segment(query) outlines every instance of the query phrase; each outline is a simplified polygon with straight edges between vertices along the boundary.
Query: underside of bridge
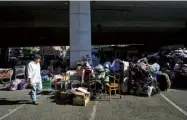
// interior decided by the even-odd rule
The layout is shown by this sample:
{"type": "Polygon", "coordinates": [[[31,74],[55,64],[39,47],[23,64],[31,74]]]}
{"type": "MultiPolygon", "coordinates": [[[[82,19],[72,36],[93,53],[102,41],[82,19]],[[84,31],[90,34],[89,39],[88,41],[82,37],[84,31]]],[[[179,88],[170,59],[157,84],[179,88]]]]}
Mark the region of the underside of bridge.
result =
{"type": "MultiPolygon", "coordinates": [[[[113,44],[130,44],[134,43],[139,44],[152,44],[156,45],[167,44],[178,44],[185,43],[184,41],[186,38],[186,29],[185,22],[187,19],[187,2],[170,2],[172,1],[164,2],[127,2],[123,1],[119,2],[114,2],[110,1],[106,2],[97,1],[95,2],[91,2],[92,40],[92,45],[113,44]]],[[[0,12],[1,16],[0,23],[0,31],[1,47],[21,46],[56,45],[69,45],[69,2],[62,1],[56,2],[36,2],[1,2],[0,7],[0,12]]]]}
{"type": "MultiPolygon", "coordinates": [[[[0,38],[4,42],[0,44],[2,48],[3,47],[28,46],[45,46],[54,45],[52,46],[59,45],[69,45],[69,30],[65,31],[61,28],[8,28],[6,29],[2,29],[0,38]]],[[[108,32],[92,33],[92,45],[96,45],[125,44],[152,44],[152,43],[160,45],[175,44],[180,44],[186,42],[184,41],[185,37],[184,36],[180,36],[180,34],[176,32],[152,32],[148,31],[144,32],[118,32],[112,31],[114,32],[108,32]],[[162,41],[162,43],[159,42],[162,41]]]]}

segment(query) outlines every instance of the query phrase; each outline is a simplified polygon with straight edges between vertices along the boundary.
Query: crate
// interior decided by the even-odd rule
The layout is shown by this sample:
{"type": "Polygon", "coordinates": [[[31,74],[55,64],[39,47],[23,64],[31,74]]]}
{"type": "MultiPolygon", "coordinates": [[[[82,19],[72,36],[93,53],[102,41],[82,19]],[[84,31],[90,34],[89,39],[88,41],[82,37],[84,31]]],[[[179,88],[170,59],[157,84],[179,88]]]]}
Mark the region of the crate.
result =
{"type": "Polygon", "coordinates": [[[51,88],[52,87],[52,83],[51,79],[42,79],[42,82],[43,88],[51,88]]]}
{"type": "Polygon", "coordinates": [[[51,82],[52,80],[52,78],[42,78],[42,82],[51,82]]]}
{"type": "Polygon", "coordinates": [[[44,86],[43,84],[43,89],[52,89],[52,85],[48,85],[44,86]]]}
{"type": "Polygon", "coordinates": [[[50,82],[42,82],[43,87],[44,86],[49,86],[53,84],[50,82]]]}

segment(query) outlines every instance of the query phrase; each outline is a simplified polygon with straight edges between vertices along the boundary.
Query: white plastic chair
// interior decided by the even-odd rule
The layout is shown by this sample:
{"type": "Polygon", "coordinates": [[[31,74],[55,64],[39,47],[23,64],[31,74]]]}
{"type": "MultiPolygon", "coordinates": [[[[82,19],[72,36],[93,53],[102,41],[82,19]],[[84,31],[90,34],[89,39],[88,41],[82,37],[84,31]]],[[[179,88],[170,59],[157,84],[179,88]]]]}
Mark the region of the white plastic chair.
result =
{"type": "Polygon", "coordinates": [[[19,65],[21,66],[15,66],[14,70],[15,68],[15,78],[16,80],[18,76],[24,76],[24,79],[26,79],[26,74],[25,76],[26,72],[25,74],[26,67],[23,65],[19,65]]]}

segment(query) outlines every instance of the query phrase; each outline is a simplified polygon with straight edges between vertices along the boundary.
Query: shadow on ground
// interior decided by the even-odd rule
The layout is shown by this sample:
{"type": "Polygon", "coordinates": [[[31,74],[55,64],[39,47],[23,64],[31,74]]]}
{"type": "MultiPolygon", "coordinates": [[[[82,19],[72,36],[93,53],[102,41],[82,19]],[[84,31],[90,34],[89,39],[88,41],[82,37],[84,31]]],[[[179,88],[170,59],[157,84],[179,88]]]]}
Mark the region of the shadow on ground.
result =
{"type": "Polygon", "coordinates": [[[54,92],[50,91],[43,91],[39,94],[44,95],[50,95],[54,92]]]}
{"type": "Polygon", "coordinates": [[[181,88],[173,87],[169,89],[176,90],[187,91],[187,88],[181,88]]]}
{"type": "Polygon", "coordinates": [[[9,91],[9,89],[7,88],[0,88],[0,91],[9,91]]]}
{"type": "Polygon", "coordinates": [[[72,101],[68,101],[64,100],[59,97],[57,97],[54,95],[49,98],[53,101],[50,102],[56,103],[58,105],[72,105],[72,101]]]}
{"type": "MultiPolygon", "coordinates": [[[[56,96],[54,95],[50,97],[51,101],[52,102],[57,104],[58,105],[73,105],[74,106],[72,102],[73,100],[73,95],[72,98],[68,99],[69,98],[65,99],[60,98],[60,96],[56,96]]],[[[90,101],[109,101],[109,96],[105,97],[102,96],[101,100],[100,98],[93,99],[90,101]]],[[[119,95],[115,95],[117,96],[113,96],[112,95],[111,100],[121,100],[119,95]]]]}
{"type": "Polygon", "coordinates": [[[26,100],[18,100],[12,101],[8,100],[5,98],[0,98],[0,105],[13,105],[26,104],[32,104],[30,101],[26,100]]]}

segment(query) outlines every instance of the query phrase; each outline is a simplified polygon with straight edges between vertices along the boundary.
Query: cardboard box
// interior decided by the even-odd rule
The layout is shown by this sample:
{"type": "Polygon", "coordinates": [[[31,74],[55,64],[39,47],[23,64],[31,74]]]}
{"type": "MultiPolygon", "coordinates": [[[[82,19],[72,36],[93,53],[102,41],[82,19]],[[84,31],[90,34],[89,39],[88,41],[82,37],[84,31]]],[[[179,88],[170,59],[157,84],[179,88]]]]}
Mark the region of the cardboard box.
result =
{"type": "Polygon", "coordinates": [[[75,92],[75,95],[73,99],[73,105],[81,105],[85,106],[89,103],[90,99],[90,95],[88,94],[87,94],[80,92],[75,92]]]}
{"type": "Polygon", "coordinates": [[[86,94],[90,94],[90,92],[86,91],[89,89],[82,87],[80,87],[75,90],[86,94]]]}
{"type": "Polygon", "coordinates": [[[64,101],[62,102],[71,103],[72,103],[73,96],[74,95],[68,92],[60,92],[60,99],[64,101]]]}

